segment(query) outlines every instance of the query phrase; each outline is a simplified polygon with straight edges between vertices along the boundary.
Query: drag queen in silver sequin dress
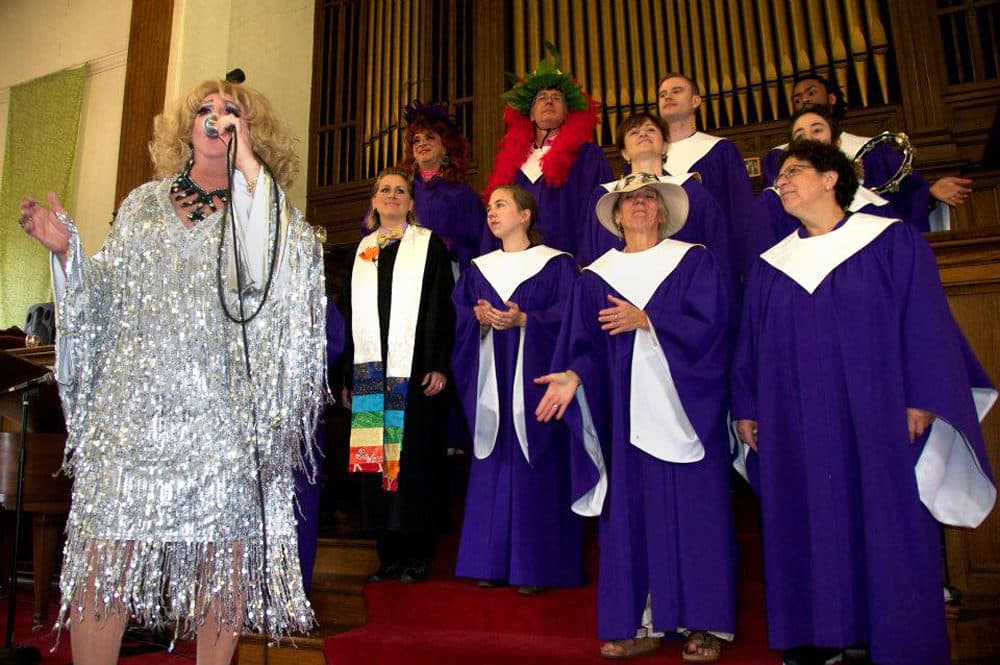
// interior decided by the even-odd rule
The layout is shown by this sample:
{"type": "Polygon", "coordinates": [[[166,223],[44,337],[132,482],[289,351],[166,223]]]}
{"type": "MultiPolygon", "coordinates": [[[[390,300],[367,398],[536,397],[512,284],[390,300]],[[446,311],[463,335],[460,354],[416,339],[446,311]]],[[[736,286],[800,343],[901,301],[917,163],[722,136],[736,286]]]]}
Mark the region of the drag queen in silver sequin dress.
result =
{"type": "Polygon", "coordinates": [[[114,663],[127,618],[158,628],[168,624],[176,636],[197,635],[199,665],[229,663],[240,632],[261,632],[272,637],[310,630],[315,618],[301,586],[293,511],[293,470],[313,462],[301,455],[326,396],[325,303],[321,247],[311,228],[283,194],[298,165],[289,136],[262,95],[240,85],[210,81],[195,87],[174,109],[158,117],[151,151],[159,180],[140,185],[125,200],[101,252],[86,258],[73,223],[52,194],[49,209],[29,197],[22,202],[20,223],[51,252],[59,307],[58,374],[69,433],[64,469],[75,479],[61,581],[63,599],[58,626],[70,625],[75,664],[114,663]],[[227,186],[226,142],[237,136],[232,188],[238,250],[228,220],[221,247],[227,186]],[[244,330],[223,311],[239,317],[238,283],[242,283],[244,319],[261,309],[244,330]],[[235,255],[244,268],[237,276],[235,255]]]}

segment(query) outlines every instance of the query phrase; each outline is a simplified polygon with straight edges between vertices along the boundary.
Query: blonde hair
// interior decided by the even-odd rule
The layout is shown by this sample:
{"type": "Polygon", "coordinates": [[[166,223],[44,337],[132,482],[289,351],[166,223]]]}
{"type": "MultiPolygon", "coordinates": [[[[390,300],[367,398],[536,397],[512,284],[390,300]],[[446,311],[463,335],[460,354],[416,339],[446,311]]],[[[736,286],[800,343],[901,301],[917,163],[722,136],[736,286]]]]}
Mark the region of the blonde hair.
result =
{"type": "MultiPolygon", "coordinates": [[[[387,167],[378,173],[373,185],[371,194],[373,198],[378,191],[382,179],[387,176],[397,176],[401,178],[406,182],[409,195],[413,200],[414,194],[414,185],[412,172],[400,167],[392,166],[394,167],[387,167]]],[[[376,229],[381,225],[380,218],[378,211],[372,206],[369,213],[363,223],[367,230],[372,231],[376,229]]],[[[412,209],[406,214],[406,222],[416,226],[420,225],[412,209]]]]}
{"type": "Polygon", "coordinates": [[[205,80],[187,91],[182,97],[154,119],[154,135],[149,147],[156,177],[165,178],[180,172],[192,157],[191,135],[197,112],[206,97],[214,93],[231,96],[241,109],[241,118],[246,122],[248,131],[252,137],[254,150],[269,167],[275,180],[285,189],[291,185],[299,169],[299,162],[288,127],[275,113],[269,101],[259,92],[250,87],[221,80],[205,80]]]}

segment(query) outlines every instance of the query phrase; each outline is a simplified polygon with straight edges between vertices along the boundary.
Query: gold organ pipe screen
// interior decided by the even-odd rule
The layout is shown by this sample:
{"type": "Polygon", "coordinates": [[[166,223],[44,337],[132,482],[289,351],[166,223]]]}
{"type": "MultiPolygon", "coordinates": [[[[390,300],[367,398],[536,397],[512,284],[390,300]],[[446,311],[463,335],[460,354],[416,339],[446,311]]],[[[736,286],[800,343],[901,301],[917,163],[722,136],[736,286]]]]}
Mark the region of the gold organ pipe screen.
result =
{"type": "Polygon", "coordinates": [[[604,107],[599,139],[605,144],[613,142],[614,129],[622,118],[641,109],[655,109],[657,77],[672,71],[684,72],[699,82],[704,102],[699,114],[703,128],[710,129],[783,118],[790,114],[792,82],[796,74],[813,69],[840,83],[853,107],[892,103],[895,76],[887,27],[887,0],[527,0],[511,0],[510,63],[518,76],[536,67],[543,38],[553,41],[560,50],[563,63],[604,107]]]}

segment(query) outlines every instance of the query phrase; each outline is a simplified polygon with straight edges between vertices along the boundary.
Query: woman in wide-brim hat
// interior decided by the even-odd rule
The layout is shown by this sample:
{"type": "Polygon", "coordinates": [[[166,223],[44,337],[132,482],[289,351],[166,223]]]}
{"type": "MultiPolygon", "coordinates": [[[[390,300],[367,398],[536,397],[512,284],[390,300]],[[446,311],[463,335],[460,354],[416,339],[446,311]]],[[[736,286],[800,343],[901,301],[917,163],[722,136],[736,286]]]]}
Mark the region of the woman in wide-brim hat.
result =
{"type": "Polygon", "coordinates": [[[548,386],[535,411],[541,421],[565,417],[572,433],[571,456],[573,510],[582,515],[598,515],[601,558],[598,583],[598,630],[604,657],[623,658],[658,649],[662,633],[676,631],[689,635],[681,653],[685,662],[711,662],[721,657],[722,639],[731,639],[735,626],[735,547],[729,498],[726,386],[728,306],[725,279],[714,258],[703,247],[670,239],[685,225],[689,202],[683,188],[643,172],[630,175],[596,204],[597,216],[604,228],[624,238],[624,249],[611,249],[586,268],[575,286],[551,367],[565,369],[535,380],[548,386]]]}

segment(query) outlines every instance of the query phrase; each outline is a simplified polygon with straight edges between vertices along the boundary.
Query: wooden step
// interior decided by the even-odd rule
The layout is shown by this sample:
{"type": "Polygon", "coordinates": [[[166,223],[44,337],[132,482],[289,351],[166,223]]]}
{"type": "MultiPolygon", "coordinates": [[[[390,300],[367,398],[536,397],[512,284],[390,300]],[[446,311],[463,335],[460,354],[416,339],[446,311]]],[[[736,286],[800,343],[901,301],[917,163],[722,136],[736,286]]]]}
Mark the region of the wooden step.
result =
{"type": "Polygon", "coordinates": [[[363,625],[367,620],[363,591],[366,575],[315,573],[309,595],[313,608],[320,626],[334,625],[350,627],[363,625]]]}
{"type": "Polygon", "coordinates": [[[323,641],[349,628],[340,626],[329,629],[319,628],[307,637],[298,636],[293,640],[285,637],[278,645],[267,646],[266,661],[263,653],[265,642],[260,635],[243,635],[239,641],[235,661],[236,665],[316,665],[326,665],[322,649],[323,641]]]}
{"type": "Polygon", "coordinates": [[[373,539],[339,538],[321,538],[318,540],[316,557],[313,569],[314,576],[325,574],[358,575],[366,576],[374,571],[378,566],[378,558],[373,539]]]}

